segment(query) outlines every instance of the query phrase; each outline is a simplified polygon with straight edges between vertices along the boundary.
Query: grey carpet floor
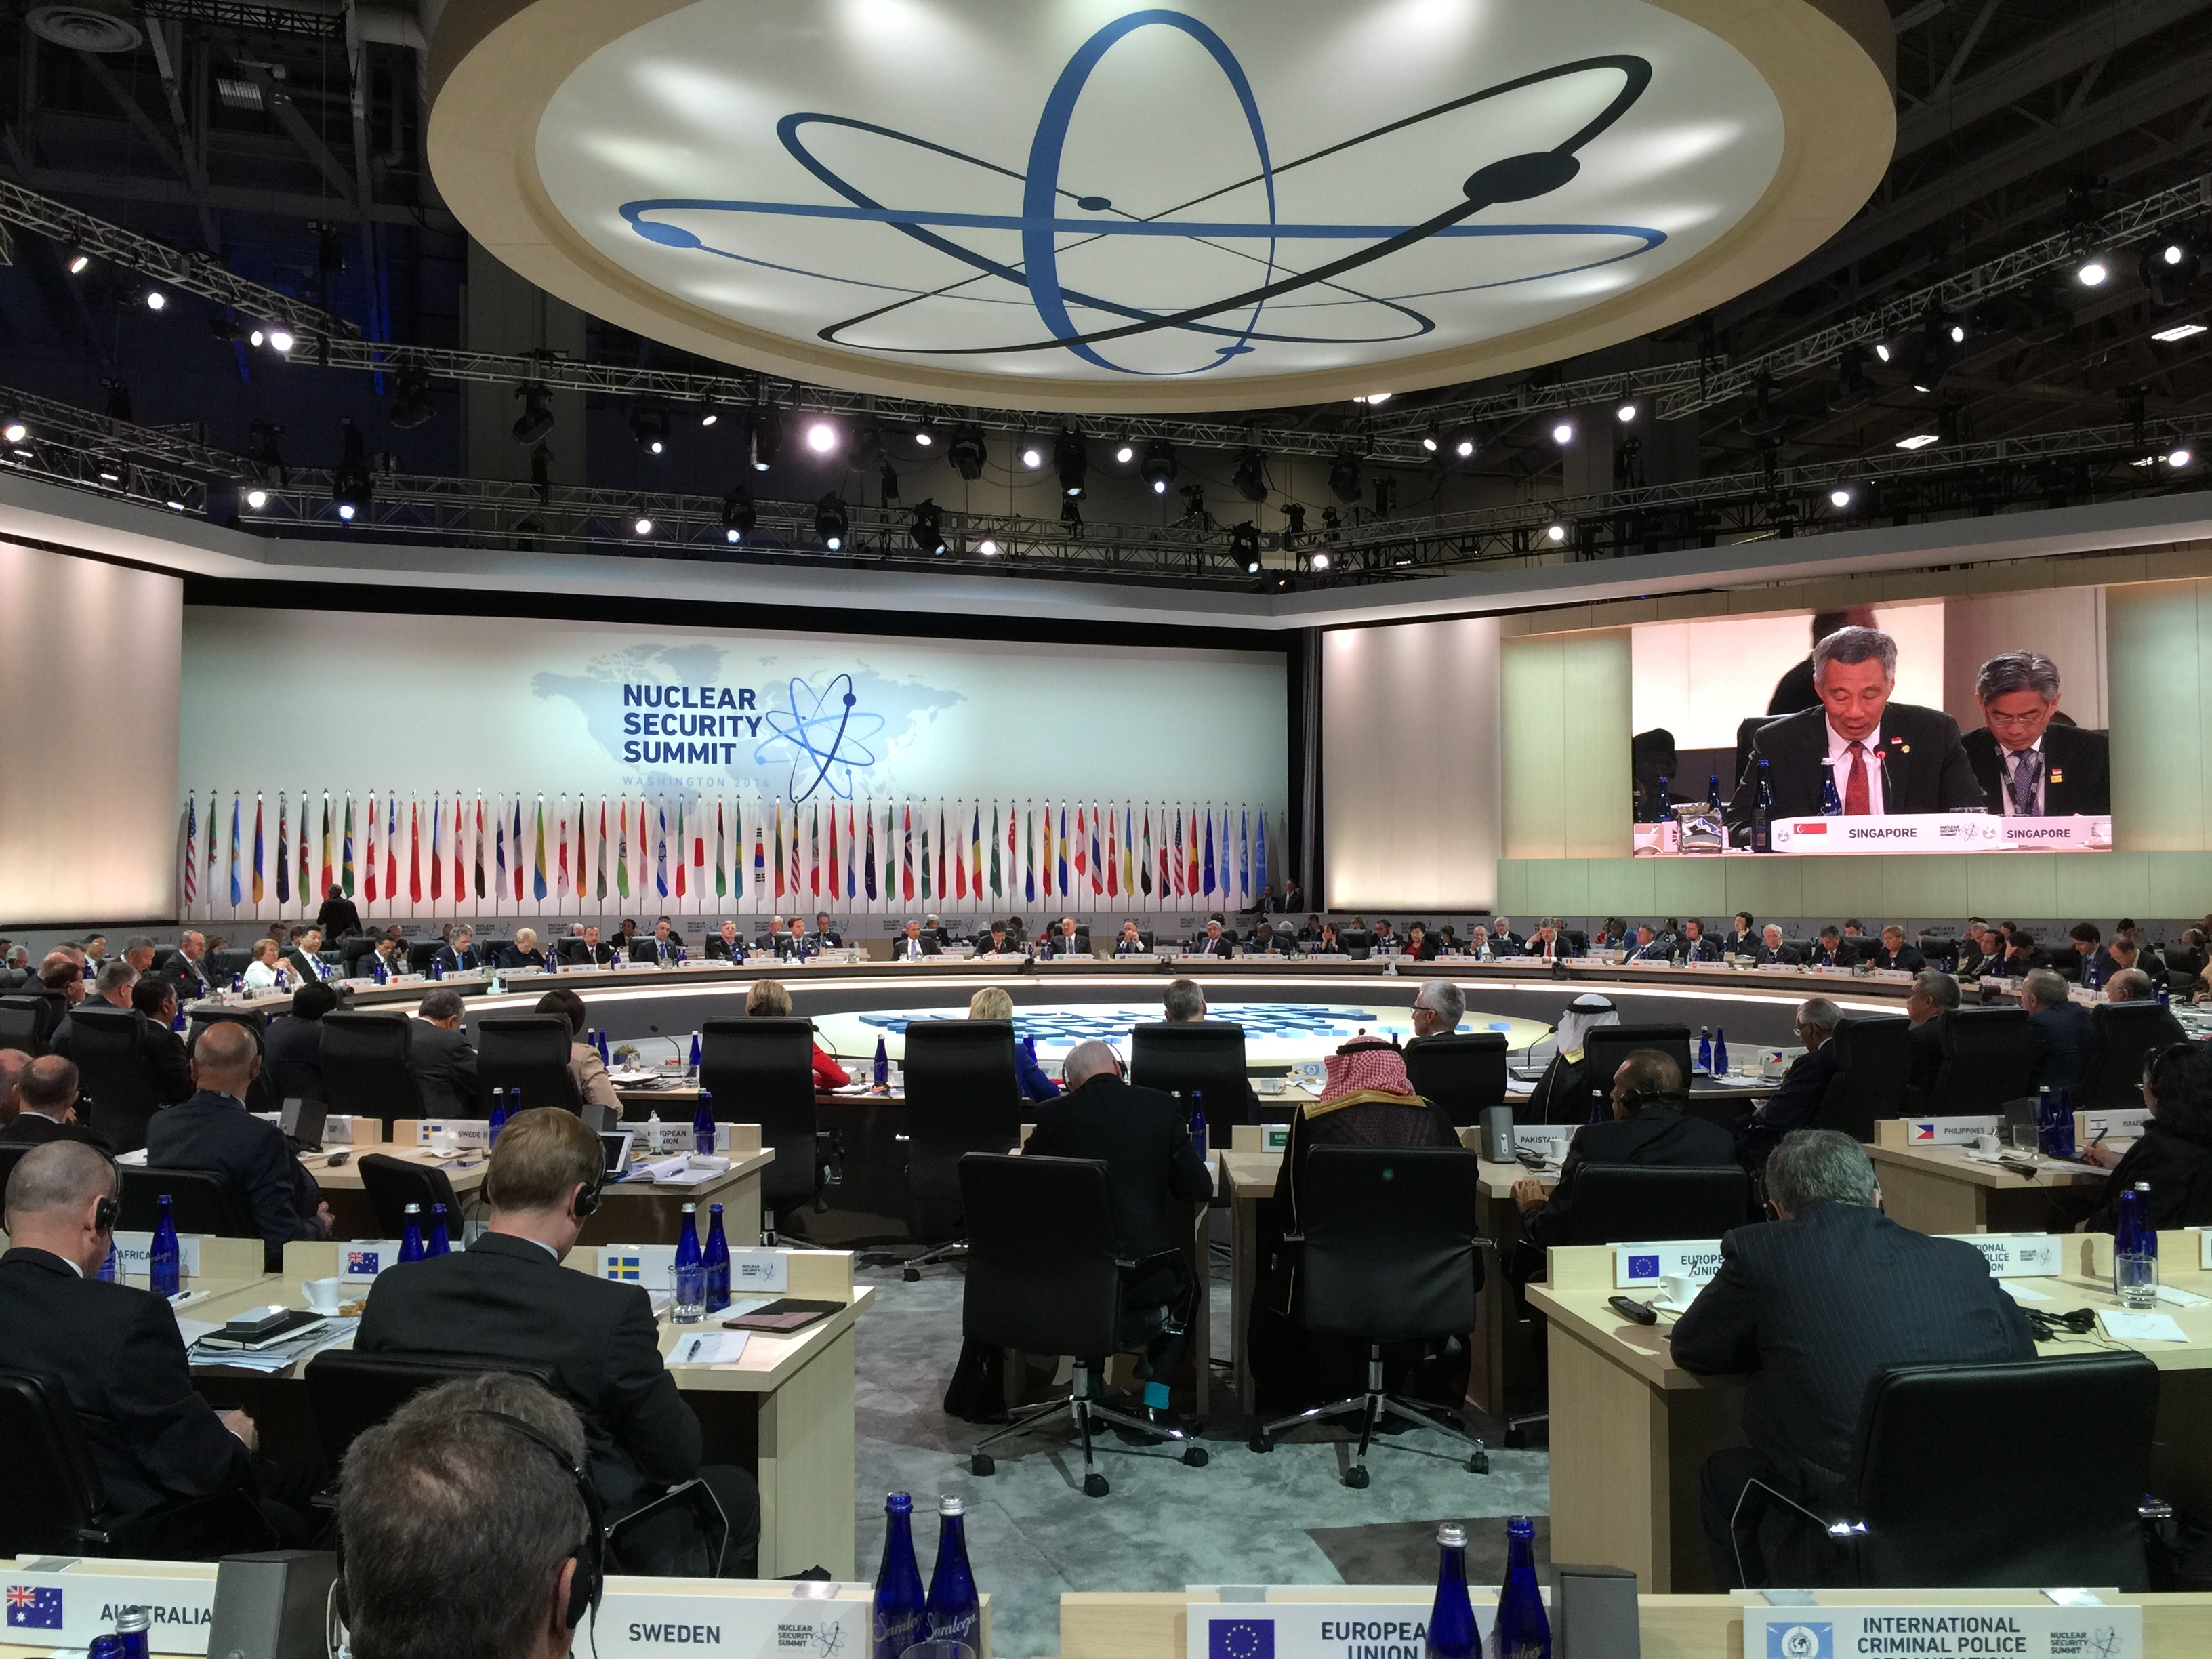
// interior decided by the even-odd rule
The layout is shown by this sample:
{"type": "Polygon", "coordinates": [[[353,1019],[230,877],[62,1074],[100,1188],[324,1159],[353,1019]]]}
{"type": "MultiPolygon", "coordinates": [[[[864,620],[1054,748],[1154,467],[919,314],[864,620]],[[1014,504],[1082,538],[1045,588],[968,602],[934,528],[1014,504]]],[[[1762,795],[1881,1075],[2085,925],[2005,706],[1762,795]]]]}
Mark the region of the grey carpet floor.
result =
{"type": "MultiPolygon", "coordinates": [[[[861,1272],[878,1297],[857,1328],[856,1493],[859,1571],[872,1579],[884,1547],[883,1495],[901,1489],[916,1497],[918,1555],[926,1577],[935,1557],[935,1498],[953,1492],[967,1500],[970,1559],[979,1585],[994,1597],[994,1652],[1002,1659],[1031,1659],[1059,1653],[1058,1597],[1068,1590],[1173,1590],[1192,1583],[1400,1583],[1431,1582],[1435,1570],[1434,1527],[1446,1518],[1470,1522],[1470,1577],[1497,1583],[1504,1558],[1503,1516],[1543,1512],[1547,1502],[1547,1462],[1543,1452],[1490,1449],[1491,1473],[1470,1475],[1455,1442],[1423,1429],[1385,1437],[1370,1455],[1372,1485],[1357,1492],[1340,1483],[1350,1447],[1339,1439],[1284,1444],[1265,1456],[1247,1450],[1245,1420],[1230,1406],[1206,1425],[1207,1467],[1187,1468],[1173,1455],[1103,1439],[1098,1462],[1113,1490],[1103,1499],[1082,1495],[1080,1454],[1068,1429],[1048,1430],[1000,1444],[993,1476],[974,1477],[966,1454],[990,1429],[948,1418],[940,1404],[960,1348],[961,1269],[932,1267],[921,1283],[906,1284],[896,1268],[861,1272]]],[[[1229,1342],[1226,1266],[1217,1259],[1212,1288],[1215,1352],[1225,1358],[1229,1342]]]]}

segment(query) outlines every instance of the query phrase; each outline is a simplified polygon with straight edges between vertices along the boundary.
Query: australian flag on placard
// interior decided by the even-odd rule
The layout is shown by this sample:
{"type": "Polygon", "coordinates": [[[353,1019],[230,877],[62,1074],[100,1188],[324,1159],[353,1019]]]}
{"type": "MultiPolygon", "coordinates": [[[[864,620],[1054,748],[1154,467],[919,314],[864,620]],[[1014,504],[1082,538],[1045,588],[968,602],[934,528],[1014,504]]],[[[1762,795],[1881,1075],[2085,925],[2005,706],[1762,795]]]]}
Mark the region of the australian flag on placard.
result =
{"type": "Polygon", "coordinates": [[[58,1588],[35,1588],[12,1584],[6,1592],[7,1623],[8,1627],[60,1630],[64,1627],[63,1590],[58,1588]]]}
{"type": "Polygon", "coordinates": [[[1271,1619],[1213,1620],[1208,1626],[1208,1659],[1273,1659],[1275,1646],[1274,1621],[1271,1619]]]}

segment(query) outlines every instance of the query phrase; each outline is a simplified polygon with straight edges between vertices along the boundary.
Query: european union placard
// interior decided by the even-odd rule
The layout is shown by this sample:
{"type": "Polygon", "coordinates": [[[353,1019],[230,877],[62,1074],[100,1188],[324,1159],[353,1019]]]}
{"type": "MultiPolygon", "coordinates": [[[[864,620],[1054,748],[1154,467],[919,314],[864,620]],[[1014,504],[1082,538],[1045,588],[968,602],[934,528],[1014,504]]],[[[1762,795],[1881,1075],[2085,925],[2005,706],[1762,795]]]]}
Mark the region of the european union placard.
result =
{"type": "Polygon", "coordinates": [[[1208,1659],[1275,1659],[1274,1623],[1272,1619],[1237,1618],[1210,1620],[1208,1629],[1208,1659]]]}

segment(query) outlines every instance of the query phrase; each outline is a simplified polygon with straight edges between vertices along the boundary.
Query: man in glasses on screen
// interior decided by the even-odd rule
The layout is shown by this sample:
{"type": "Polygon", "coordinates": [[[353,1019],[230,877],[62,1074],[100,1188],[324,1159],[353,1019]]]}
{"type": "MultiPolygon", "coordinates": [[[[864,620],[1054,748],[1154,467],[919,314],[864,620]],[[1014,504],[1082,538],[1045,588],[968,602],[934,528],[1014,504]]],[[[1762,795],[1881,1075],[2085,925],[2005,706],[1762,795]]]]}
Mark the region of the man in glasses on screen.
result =
{"type": "Polygon", "coordinates": [[[2059,673],[2053,660],[2035,652],[2016,651],[1995,656],[1981,665],[1975,687],[1985,726],[1966,734],[1963,743],[1977,778],[1995,810],[2008,817],[2102,816],[2111,811],[2107,737],[2102,732],[2082,730],[2061,715],[2059,673]]]}

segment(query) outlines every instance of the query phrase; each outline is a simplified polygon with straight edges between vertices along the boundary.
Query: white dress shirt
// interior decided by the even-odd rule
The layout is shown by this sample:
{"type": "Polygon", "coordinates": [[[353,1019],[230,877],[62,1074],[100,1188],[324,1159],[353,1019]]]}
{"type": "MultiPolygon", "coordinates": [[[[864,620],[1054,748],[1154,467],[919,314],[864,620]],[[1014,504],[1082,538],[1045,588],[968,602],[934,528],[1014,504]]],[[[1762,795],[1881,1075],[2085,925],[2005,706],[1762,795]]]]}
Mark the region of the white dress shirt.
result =
{"type": "Polygon", "coordinates": [[[244,988],[250,992],[262,991],[276,988],[278,982],[278,969],[262,961],[256,959],[247,964],[243,972],[244,988]]]}
{"type": "MultiPolygon", "coordinates": [[[[1881,747],[1882,738],[1879,725],[1860,744],[1864,752],[1869,813],[1879,816],[1885,812],[1881,747]]],[[[1828,754],[1838,802],[1847,802],[1851,761],[1851,742],[1838,732],[1832,721],[1825,722],[1829,742],[1828,754]]]]}

